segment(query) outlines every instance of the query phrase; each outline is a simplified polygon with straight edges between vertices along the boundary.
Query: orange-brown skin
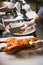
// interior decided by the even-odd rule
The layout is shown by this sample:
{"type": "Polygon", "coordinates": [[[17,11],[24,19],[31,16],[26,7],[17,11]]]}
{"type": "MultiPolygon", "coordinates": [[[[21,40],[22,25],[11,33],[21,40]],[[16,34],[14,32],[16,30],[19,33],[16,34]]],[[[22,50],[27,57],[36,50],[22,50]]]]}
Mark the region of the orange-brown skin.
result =
{"type": "Polygon", "coordinates": [[[10,53],[15,52],[16,54],[17,51],[24,49],[32,48],[32,45],[29,44],[29,41],[34,41],[32,42],[36,41],[36,40],[35,36],[34,38],[29,38],[19,39],[13,38],[9,38],[6,40],[7,44],[7,45],[4,50],[8,53],[9,53],[12,52],[10,53]],[[18,49],[19,47],[19,50],[18,49]]]}

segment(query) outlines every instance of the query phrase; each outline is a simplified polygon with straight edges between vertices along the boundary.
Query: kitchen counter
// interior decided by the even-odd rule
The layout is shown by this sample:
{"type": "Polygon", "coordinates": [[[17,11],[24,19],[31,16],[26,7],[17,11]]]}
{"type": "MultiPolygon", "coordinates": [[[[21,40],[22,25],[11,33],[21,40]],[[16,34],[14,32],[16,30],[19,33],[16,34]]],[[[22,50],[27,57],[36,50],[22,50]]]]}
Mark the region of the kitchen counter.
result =
{"type": "Polygon", "coordinates": [[[43,65],[43,55],[37,55],[31,54],[33,55],[30,54],[29,56],[29,53],[25,52],[27,53],[23,52],[21,54],[21,52],[13,55],[9,55],[3,52],[1,52],[0,55],[0,65],[43,65]]]}

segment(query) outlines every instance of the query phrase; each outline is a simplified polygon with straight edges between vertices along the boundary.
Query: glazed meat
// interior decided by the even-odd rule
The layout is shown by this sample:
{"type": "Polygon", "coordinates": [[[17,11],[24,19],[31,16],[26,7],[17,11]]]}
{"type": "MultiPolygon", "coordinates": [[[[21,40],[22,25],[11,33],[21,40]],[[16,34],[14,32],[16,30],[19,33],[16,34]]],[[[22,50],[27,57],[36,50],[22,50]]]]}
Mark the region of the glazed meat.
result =
{"type": "Polygon", "coordinates": [[[11,54],[12,53],[16,53],[22,50],[26,49],[30,49],[34,48],[34,46],[30,44],[29,45],[29,41],[33,41],[33,42],[37,40],[34,36],[33,38],[27,38],[21,39],[13,38],[9,38],[4,42],[8,42],[6,43],[7,45],[4,49],[4,51],[11,54]]]}
{"type": "Polygon", "coordinates": [[[19,29],[17,33],[16,31],[17,34],[21,34],[26,30],[23,29],[19,29]]]}

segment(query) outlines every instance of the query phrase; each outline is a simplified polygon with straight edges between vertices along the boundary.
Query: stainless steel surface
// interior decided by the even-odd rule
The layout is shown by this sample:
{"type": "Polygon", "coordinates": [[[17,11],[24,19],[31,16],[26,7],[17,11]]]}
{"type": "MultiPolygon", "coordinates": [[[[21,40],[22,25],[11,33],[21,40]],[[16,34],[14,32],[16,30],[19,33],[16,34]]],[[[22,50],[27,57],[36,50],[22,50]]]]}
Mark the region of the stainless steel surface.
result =
{"type": "Polygon", "coordinates": [[[20,53],[14,55],[9,55],[3,52],[3,53],[0,53],[0,65],[43,65],[43,55],[38,56],[38,55],[36,56],[36,55],[29,55],[27,52],[26,54],[24,53],[23,54],[20,54],[20,53]],[[24,54],[25,54],[25,55],[24,54]],[[28,56],[27,56],[28,55],[28,56]]]}
{"type": "Polygon", "coordinates": [[[6,14],[5,12],[0,12],[0,16],[2,16],[6,14]]]}
{"type": "Polygon", "coordinates": [[[31,29],[25,29],[25,30],[22,34],[14,33],[12,34],[17,35],[21,35],[19,36],[31,34],[36,31],[36,28],[34,27],[29,28],[31,29]]]}
{"type": "Polygon", "coordinates": [[[16,35],[27,35],[32,33],[36,31],[35,24],[24,29],[24,32],[21,34],[15,33],[18,32],[19,29],[23,26],[22,22],[14,23],[16,22],[13,22],[9,23],[7,26],[6,24],[6,29],[5,27],[6,31],[10,31],[11,34],[16,35]]]}
{"type": "Polygon", "coordinates": [[[6,23],[7,22],[11,22],[14,21],[12,22],[17,21],[23,21],[23,18],[19,19],[13,18],[15,19],[4,19],[2,20],[6,23]]]}

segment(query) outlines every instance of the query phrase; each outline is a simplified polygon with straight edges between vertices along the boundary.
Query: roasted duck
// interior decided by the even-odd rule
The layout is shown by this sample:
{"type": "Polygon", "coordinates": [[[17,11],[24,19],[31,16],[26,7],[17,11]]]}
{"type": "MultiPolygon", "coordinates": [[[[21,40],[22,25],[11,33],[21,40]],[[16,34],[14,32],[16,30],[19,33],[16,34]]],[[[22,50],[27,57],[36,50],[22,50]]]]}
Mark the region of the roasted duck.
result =
{"type": "Polygon", "coordinates": [[[23,29],[19,29],[16,33],[18,34],[22,34],[25,30],[23,29]]]}
{"type": "Polygon", "coordinates": [[[26,38],[22,39],[12,38],[7,38],[9,39],[5,40],[5,44],[6,42],[7,46],[1,49],[6,52],[11,54],[12,53],[16,53],[22,50],[29,49],[35,48],[34,47],[34,45],[28,43],[31,41],[33,42],[37,40],[34,36],[33,38],[26,38]]]}

